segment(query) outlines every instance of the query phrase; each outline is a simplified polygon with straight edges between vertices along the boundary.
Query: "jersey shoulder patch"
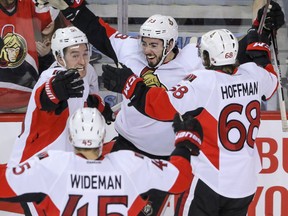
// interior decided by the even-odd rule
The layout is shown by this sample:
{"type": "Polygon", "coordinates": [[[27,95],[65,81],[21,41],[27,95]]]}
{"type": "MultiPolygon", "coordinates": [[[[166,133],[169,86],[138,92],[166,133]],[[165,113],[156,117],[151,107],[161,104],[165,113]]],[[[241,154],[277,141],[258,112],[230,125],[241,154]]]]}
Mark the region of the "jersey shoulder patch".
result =
{"type": "Polygon", "coordinates": [[[47,151],[43,152],[42,152],[38,154],[37,153],[37,157],[41,160],[45,158],[49,157],[49,155],[47,151]]]}
{"type": "Polygon", "coordinates": [[[191,82],[197,78],[197,76],[193,74],[190,74],[188,75],[183,79],[189,81],[191,82]]]}

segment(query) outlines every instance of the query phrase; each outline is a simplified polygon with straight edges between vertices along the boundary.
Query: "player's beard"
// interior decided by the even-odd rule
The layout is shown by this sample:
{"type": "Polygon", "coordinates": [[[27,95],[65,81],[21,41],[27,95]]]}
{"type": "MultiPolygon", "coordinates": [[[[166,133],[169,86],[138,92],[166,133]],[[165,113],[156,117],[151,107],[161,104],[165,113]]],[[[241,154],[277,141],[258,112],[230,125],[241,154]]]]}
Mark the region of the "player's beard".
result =
{"type": "Polygon", "coordinates": [[[151,60],[147,58],[146,59],[149,67],[153,68],[158,65],[162,58],[162,54],[161,56],[157,56],[151,60]]]}

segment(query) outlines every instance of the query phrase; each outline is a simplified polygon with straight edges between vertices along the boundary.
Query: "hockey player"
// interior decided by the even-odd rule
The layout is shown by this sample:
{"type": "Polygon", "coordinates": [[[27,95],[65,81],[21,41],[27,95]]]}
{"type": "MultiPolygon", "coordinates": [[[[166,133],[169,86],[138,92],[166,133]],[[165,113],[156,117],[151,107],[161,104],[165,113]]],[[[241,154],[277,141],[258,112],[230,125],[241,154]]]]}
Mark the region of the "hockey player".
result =
{"type": "MultiPolygon", "coordinates": [[[[138,75],[145,79],[145,83],[149,86],[160,86],[166,90],[170,88],[187,75],[189,71],[197,69],[202,66],[201,61],[197,56],[197,50],[194,44],[189,44],[181,50],[176,45],[176,41],[178,37],[178,26],[174,18],[170,16],[156,15],[152,16],[142,25],[140,30],[142,46],[139,46],[139,38],[134,38],[120,33],[106,23],[100,18],[95,16],[88,8],[83,5],[79,6],[79,12],[75,18],[70,17],[71,13],[70,9],[65,2],[56,0],[54,6],[50,0],[50,5],[60,9],[58,4],[62,2],[66,5],[66,10],[62,11],[66,18],[70,19],[73,24],[86,33],[88,39],[91,44],[104,54],[112,58],[116,62],[120,61],[139,73],[138,75]],[[190,57],[195,60],[190,62],[190,57]]],[[[119,134],[113,146],[112,151],[127,149],[135,151],[145,155],[151,158],[163,159],[167,159],[174,148],[174,134],[171,126],[173,122],[161,122],[147,117],[138,112],[134,107],[129,107],[127,99],[123,98],[120,111],[117,115],[114,125],[115,129],[119,134]],[[163,140],[158,142],[160,136],[163,140]]],[[[150,199],[153,204],[148,207],[143,215],[149,214],[152,210],[156,216],[158,211],[163,208],[160,200],[166,199],[164,194],[162,199],[159,191],[156,198],[150,194],[150,199]]],[[[73,2],[77,7],[77,1],[73,2]]]]}
{"type": "MultiPolygon", "coordinates": [[[[63,0],[36,0],[38,6],[52,6],[61,10],[65,17],[86,34],[90,43],[103,53],[112,58],[116,62],[120,61],[135,72],[137,76],[142,77],[146,85],[150,87],[161,87],[166,90],[168,90],[192,71],[196,69],[203,68],[200,57],[198,59],[196,44],[188,44],[182,50],[177,47],[176,42],[178,35],[178,26],[174,18],[168,16],[158,15],[154,15],[148,18],[140,28],[140,33],[141,46],[139,46],[139,38],[134,38],[120,33],[106,23],[99,17],[94,15],[85,5],[83,0],[79,1],[63,0]]],[[[122,148],[127,148],[142,152],[152,157],[164,157],[169,155],[173,149],[173,142],[174,138],[171,126],[171,122],[162,122],[148,118],[139,112],[133,107],[126,105],[130,102],[124,98],[122,103],[121,110],[118,114],[115,123],[115,128],[119,134],[119,137],[115,144],[115,149],[122,148]],[[158,143],[158,137],[165,139],[163,143],[158,143]],[[116,147],[118,143],[120,146],[116,147]]],[[[271,0],[271,7],[265,22],[277,29],[281,27],[284,23],[284,16],[280,6],[271,0]]],[[[262,7],[254,24],[257,27],[261,18],[263,11],[262,7]]],[[[241,48],[245,50],[241,53],[245,53],[246,43],[241,48]]],[[[242,56],[239,62],[242,63],[242,56]]]]}
{"type": "MultiPolygon", "coordinates": [[[[195,69],[203,68],[200,57],[198,59],[196,44],[188,44],[183,49],[179,49],[176,44],[178,33],[178,27],[176,22],[171,16],[155,15],[148,18],[140,28],[140,34],[141,46],[139,46],[139,38],[135,38],[122,34],[104,22],[101,18],[94,15],[83,3],[83,1],[57,0],[36,0],[37,4],[44,5],[49,5],[54,7],[60,9],[67,19],[71,20],[73,24],[86,33],[89,41],[100,51],[113,59],[117,64],[118,60],[130,68],[140,77],[142,77],[146,85],[150,87],[161,87],[166,90],[169,89],[195,69]]],[[[115,128],[119,135],[112,150],[127,149],[133,150],[139,152],[153,158],[167,158],[173,149],[174,135],[172,130],[170,121],[159,121],[148,117],[139,112],[132,106],[128,106],[129,101],[125,98],[123,98],[121,109],[117,116],[115,123],[115,128]],[[158,142],[159,137],[164,138],[163,142],[158,142]]],[[[274,13],[269,16],[269,22],[274,23],[276,28],[283,26],[283,13],[277,2],[270,10],[274,13]]],[[[157,210],[162,208],[159,206],[154,206],[154,214],[157,215],[157,210]]],[[[243,40],[244,54],[246,46],[245,41],[243,40]]],[[[260,12],[257,18],[260,22],[261,16],[260,12]]],[[[159,202],[159,197],[157,197],[155,202],[159,202]]]]}
{"type": "Polygon", "coordinates": [[[197,156],[191,159],[194,177],[191,186],[185,205],[184,212],[179,211],[177,215],[195,215],[199,216],[216,215],[234,215],[245,216],[249,205],[252,200],[257,187],[257,174],[262,170],[258,151],[255,142],[260,124],[260,107],[262,99],[268,100],[276,90],[278,85],[277,76],[270,61],[270,51],[268,45],[259,41],[258,33],[253,28],[248,34],[247,38],[248,44],[247,53],[254,62],[245,63],[239,66],[236,60],[238,49],[238,42],[235,36],[227,29],[217,29],[204,34],[199,45],[199,51],[203,64],[206,69],[194,71],[182,81],[167,91],[159,87],[152,88],[145,85],[143,78],[138,77],[128,68],[119,69],[108,65],[102,67],[103,71],[104,84],[107,89],[117,92],[122,92],[124,95],[137,110],[147,116],[164,121],[171,121],[175,112],[184,113],[190,110],[196,117],[203,128],[203,143],[198,148],[197,156]]]}
{"type": "MultiPolygon", "coordinates": [[[[142,46],[139,46],[139,38],[134,38],[120,33],[91,12],[85,5],[81,5],[77,8],[78,12],[76,17],[71,20],[70,13],[74,11],[62,0],[52,1],[44,1],[61,10],[61,2],[67,9],[62,11],[66,18],[70,19],[73,24],[86,34],[90,43],[100,51],[113,59],[117,63],[119,61],[132,68],[134,72],[139,72],[139,76],[143,77],[148,86],[160,86],[167,90],[187,75],[189,71],[202,67],[201,60],[197,55],[197,48],[190,43],[181,50],[176,45],[176,41],[178,37],[178,26],[175,20],[171,16],[156,15],[151,17],[141,26],[140,33],[142,46]],[[195,61],[190,61],[190,58],[195,59],[195,61]]],[[[127,107],[128,101],[124,98],[122,102],[121,109],[117,116],[115,123],[115,128],[119,135],[114,146],[117,149],[127,148],[144,153],[150,157],[157,158],[161,157],[168,158],[173,149],[174,137],[171,123],[161,122],[148,118],[140,113],[133,107],[127,107]],[[158,143],[158,137],[163,137],[163,142],[158,143]],[[157,130],[157,134],[152,132],[157,130]]],[[[77,6],[77,1],[73,2],[77,6]]]]}
{"type": "MultiPolygon", "coordinates": [[[[92,76],[86,75],[87,67],[89,60],[89,46],[87,36],[76,27],[58,28],[54,34],[51,41],[51,48],[54,56],[57,62],[56,67],[48,69],[42,73],[33,90],[29,102],[25,117],[23,129],[22,133],[16,139],[8,162],[8,166],[13,166],[26,160],[40,151],[51,149],[69,151],[73,150],[70,145],[65,144],[68,136],[67,132],[66,123],[68,116],[79,108],[86,106],[98,108],[106,119],[106,123],[109,124],[114,120],[114,115],[108,103],[104,103],[101,97],[95,94],[89,94],[91,81],[92,76]]],[[[38,215],[33,206],[29,204],[29,208],[24,206],[25,215],[38,215]]]]}
{"type": "Polygon", "coordinates": [[[173,126],[176,134],[175,147],[168,161],[151,159],[133,151],[124,150],[108,154],[104,159],[100,159],[105,135],[105,122],[99,111],[95,108],[80,108],[70,117],[68,122],[69,140],[74,148],[75,153],[52,150],[43,152],[12,168],[0,167],[0,200],[17,202],[24,201],[35,201],[46,215],[92,215],[103,216],[115,214],[133,216],[137,215],[147,202],[146,192],[152,189],[164,190],[173,193],[180,193],[189,188],[192,178],[190,162],[191,152],[197,146],[201,145],[202,130],[198,121],[188,114],[182,116],[183,120],[176,114],[173,126]]]}
{"type": "Polygon", "coordinates": [[[52,38],[52,51],[58,63],[56,67],[44,71],[41,75],[33,90],[25,118],[23,133],[17,138],[8,165],[14,165],[26,160],[38,152],[44,150],[53,149],[71,151],[72,149],[70,145],[65,145],[68,136],[67,132],[66,123],[68,116],[79,108],[83,107],[87,103],[89,107],[97,107],[105,117],[108,123],[113,121],[113,113],[108,104],[105,105],[100,97],[96,95],[89,95],[89,87],[86,72],[86,68],[89,61],[89,48],[88,41],[84,33],[75,27],[67,27],[56,30],[52,38]]]}

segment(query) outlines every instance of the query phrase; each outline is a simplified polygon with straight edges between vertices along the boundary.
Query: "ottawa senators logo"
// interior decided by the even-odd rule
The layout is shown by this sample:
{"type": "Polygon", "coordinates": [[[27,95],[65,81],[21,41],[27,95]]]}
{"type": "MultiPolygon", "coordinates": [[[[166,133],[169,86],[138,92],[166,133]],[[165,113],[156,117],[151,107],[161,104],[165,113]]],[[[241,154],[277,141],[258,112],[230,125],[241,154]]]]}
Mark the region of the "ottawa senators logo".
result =
{"type": "Polygon", "coordinates": [[[15,68],[22,64],[24,61],[27,54],[27,44],[25,39],[20,35],[14,32],[14,26],[10,24],[9,25],[5,25],[2,30],[0,40],[0,68],[15,68]]]}
{"type": "Polygon", "coordinates": [[[166,91],[167,89],[160,81],[157,75],[154,74],[155,70],[156,69],[150,69],[152,68],[145,67],[141,73],[140,77],[144,79],[143,80],[146,85],[146,86],[151,87],[161,87],[165,89],[166,91]]]}

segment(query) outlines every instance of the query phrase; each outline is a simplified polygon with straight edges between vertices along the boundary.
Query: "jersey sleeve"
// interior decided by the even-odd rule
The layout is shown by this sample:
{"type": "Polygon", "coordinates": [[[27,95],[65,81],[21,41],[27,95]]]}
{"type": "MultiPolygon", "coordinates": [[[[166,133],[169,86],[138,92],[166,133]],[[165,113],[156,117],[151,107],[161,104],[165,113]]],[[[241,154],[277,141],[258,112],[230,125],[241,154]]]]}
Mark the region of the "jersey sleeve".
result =
{"type": "Polygon", "coordinates": [[[0,199],[2,200],[6,198],[9,198],[17,196],[16,194],[9,184],[7,180],[6,174],[6,170],[7,170],[6,164],[1,164],[0,167],[0,189],[0,199]]]}
{"type": "MultiPolygon", "coordinates": [[[[145,85],[137,86],[135,91],[135,95],[132,99],[131,104],[140,112],[145,115],[157,120],[164,121],[172,121],[176,113],[184,114],[185,112],[196,109],[205,105],[211,94],[211,88],[214,88],[209,83],[209,79],[213,80],[213,75],[207,76],[199,76],[194,74],[190,74],[183,80],[173,87],[168,91],[162,88],[158,87],[148,87],[145,85]]],[[[196,74],[207,73],[203,70],[199,70],[196,74]]]]}
{"type": "Polygon", "coordinates": [[[39,79],[34,87],[33,91],[35,92],[34,97],[35,103],[38,109],[48,108],[42,103],[43,102],[41,98],[42,97],[43,97],[42,91],[45,91],[45,85],[46,81],[47,81],[53,76],[52,73],[52,71],[55,69],[49,69],[45,71],[40,75],[39,79]],[[44,107],[42,106],[44,105],[44,107]]]}
{"type": "Polygon", "coordinates": [[[85,33],[87,37],[89,42],[102,53],[109,57],[117,64],[118,60],[115,51],[114,51],[110,41],[110,36],[114,34],[117,30],[113,28],[101,18],[93,14],[87,7],[83,7],[72,22],[75,26],[85,33]]]}
{"type": "Polygon", "coordinates": [[[262,71],[264,70],[261,68],[263,75],[264,73],[263,81],[264,85],[263,94],[265,98],[265,100],[269,100],[273,95],[277,89],[279,84],[278,80],[278,76],[275,71],[272,65],[273,64],[268,64],[265,68],[266,71],[262,71]]]}
{"type": "Polygon", "coordinates": [[[250,63],[243,64],[239,67],[247,71],[249,71],[250,76],[252,76],[261,83],[260,86],[260,95],[262,99],[267,100],[271,98],[277,89],[278,85],[278,77],[272,65],[270,64],[269,64],[264,68],[257,66],[254,62],[250,62],[250,63]]]}
{"type": "Polygon", "coordinates": [[[126,155],[118,155],[117,153],[117,158],[126,158],[118,163],[121,168],[127,175],[130,179],[135,189],[139,194],[143,194],[151,189],[156,189],[176,193],[180,193],[187,189],[190,184],[191,172],[191,167],[187,159],[178,155],[174,155],[171,159],[171,162],[163,160],[155,159],[151,159],[140,154],[129,151],[121,151],[121,153],[126,155]]]}
{"type": "Polygon", "coordinates": [[[13,200],[22,201],[34,201],[38,202],[42,201],[49,192],[54,183],[57,179],[56,172],[51,172],[51,160],[49,160],[49,156],[48,152],[44,152],[14,167],[5,168],[7,166],[0,166],[0,199],[4,201],[9,201],[13,200]]]}

